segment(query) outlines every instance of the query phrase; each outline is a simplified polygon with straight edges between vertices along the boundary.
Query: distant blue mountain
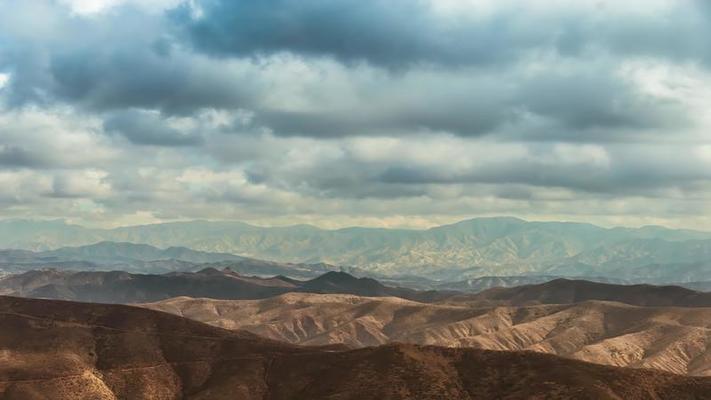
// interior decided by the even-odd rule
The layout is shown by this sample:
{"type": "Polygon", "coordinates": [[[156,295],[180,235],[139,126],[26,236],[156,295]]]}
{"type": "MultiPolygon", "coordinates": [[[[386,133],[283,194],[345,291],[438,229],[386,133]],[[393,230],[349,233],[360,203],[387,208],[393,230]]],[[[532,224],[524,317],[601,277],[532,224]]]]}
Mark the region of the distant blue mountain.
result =
{"type": "MultiPolygon", "coordinates": [[[[259,227],[240,222],[190,221],[126,227],[111,229],[92,229],[57,221],[8,220],[0,221],[0,247],[18,249],[49,250],[67,246],[98,245],[82,249],[83,255],[114,253],[118,257],[126,251],[116,248],[102,248],[101,241],[123,242],[167,248],[160,254],[190,260],[194,257],[214,257],[169,248],[178,246],[204,252],[230,254],[282,262],[313,263],[321,262],[347,267],[356,267],[369,272],[385,275],[416,275],[439,279],[458,280],[483,276],[500,276],[541,274],[579,276],[612,276],[620,279],[629,278],[629,274],[664,274],[665,265],[675,265],[674,273],[701,279],[708,269],[711,280],[711,232],[670,229],[654,226],[638,228],[606,228],[584,223],[554,222],[530,222],[515,218],[501,217],[497,218],[479,218],[423,230],[367,228],[351,228],[327,230],[307,225],[283,227],[259,227]]],[[[154,251],[144,248],[132,248],[129,257],[156,257],[154,251]]]]}

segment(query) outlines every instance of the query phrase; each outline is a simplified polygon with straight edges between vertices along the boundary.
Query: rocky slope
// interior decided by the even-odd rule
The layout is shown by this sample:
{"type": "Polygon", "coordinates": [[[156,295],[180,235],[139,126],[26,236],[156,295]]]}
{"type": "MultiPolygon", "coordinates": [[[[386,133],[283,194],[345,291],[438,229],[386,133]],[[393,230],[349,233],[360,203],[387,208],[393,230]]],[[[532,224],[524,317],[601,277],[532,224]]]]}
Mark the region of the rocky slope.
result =
{"type": "Polygon", "coordinates": [[[223,330],[162,313],[126,306],[86,304],[0,297],[0,399],[118,399],[242,399],[246,400],[317,399],[510,399],[700,399],[706,398],[711,391],[711,379],[686,377],[648,370],[625,369],[603,366],[534,353],[494,352],[470,349],[450,349],[399,344],[348,351],[331,348],[301,348],[257,338],[248,334],[223,330]]]}
{"type": "Polygon", "coordinates": [[[617,303],[592,301],[576,304],[478,308],[458,305],[424,304],[396,298],[369,298],[346,295],[324,295],[291,293],[274,298],[252,301],[221,301],[205,299],[177,298],[144,306],[230,329],[242,329],[265,337],[297,344],[313,345],[344,344],[352,347],[373,346],[393,342],[500,350],[529,350],[609,365],[652,368],[683,374],[711,375],[711,308],[638,307],[617,303]]]}

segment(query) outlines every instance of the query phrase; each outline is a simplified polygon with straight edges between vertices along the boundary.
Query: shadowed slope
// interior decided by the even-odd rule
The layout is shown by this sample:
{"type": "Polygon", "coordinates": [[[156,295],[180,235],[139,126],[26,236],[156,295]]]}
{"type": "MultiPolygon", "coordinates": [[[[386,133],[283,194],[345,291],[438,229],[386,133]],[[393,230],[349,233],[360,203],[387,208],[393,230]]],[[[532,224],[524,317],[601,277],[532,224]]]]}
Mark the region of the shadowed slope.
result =
{"type": "Polygon", "coordinates": [[[300,281],[280,276],[269,278],[248,277],[235,273],[229,269],[219,270],[212,268],[207,268],[196,273],[179,272],[160,275],[144,274],[135,274],[117,271],[105,272],[94,271],[82,272],[47,270],[33,271],[0,279],[0,295],[109,303],[133,303],[157,301],[179,296],[206,297],[221,299],[260,299],[290,292],[341,293],[369,296],[395,296],[423,301],[433,301],[451,296],[453,292],[422,291],[384,286],[375,280],[366,278],[357,278],[343,272],[329,272],[309,281],[300,281]]]}
{"type": "Polygon", "coordinates": [[[276,278],[268,279],[245,277],[229,272],[224,272],[212,269],[207,269],[196,273],[173,273],[161,275],[135,274],[120,271],[102,272],[32,271],[0,280],[0,294],[17,296],[110,303],[128,303],[154,301],[182,295],[197,296],[206,296],[225,299],[240,299],[263,298],[284,293],[293,290],[294,286],[289,280],[276,278]]]}
{"type": "Polygon", "coordinates": [[[620,285],[594,282],[583,280],[556,279],[545,283],[507,288],[493,288],[474,295],[463,295],[448,300],[482,304],[486,303],[518,305],[533,304],[567,304],[593,300],[612,301],[641,306],[711,307],[711,293],[700,292],[677,286],[631,285],[620,285]]]}
{"type": "Polygon", "coordinates": [[[128,306],[86,304],[0,297],[0,399],[99,399],[242,399],[246,400],[315,399],[532,399],[701,399],[711,392],[711,380],[685,377],[646,370],[632,370],[601,366],[532,353],[503,353],[478,350],[394,345],[349,351],[319,348],[298,348],[212,327],[170,315],[128,306]]]}

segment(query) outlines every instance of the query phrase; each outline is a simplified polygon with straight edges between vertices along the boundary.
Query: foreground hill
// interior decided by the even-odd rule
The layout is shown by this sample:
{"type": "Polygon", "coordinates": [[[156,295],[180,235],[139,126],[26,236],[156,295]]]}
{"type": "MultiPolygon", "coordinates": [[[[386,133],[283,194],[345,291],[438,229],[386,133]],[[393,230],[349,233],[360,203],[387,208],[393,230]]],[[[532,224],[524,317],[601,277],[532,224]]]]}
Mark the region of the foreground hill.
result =
{"type": "Polygon", "coordinates": [[[264,337],[296,344],[313,345],[343,344],[353,347],[372,346],[395,342],[454,347],[469,347],[497,350],[530,350],[609,365],[653,368],[681,374],[711,375],[711,308],[636,307],[623,304],[597,301],[563,305],[475,308],[465,306],[419,303],[396,298],[369,298],[346,295],[324,295],[291,293],[274,298],[250,301],[222,301],[206,299],[177,298],[144,306],[229,329],[246,330],[264,337]]]}
{"type": "Polygon", "coordinates": [[[612,301],[641,306],[711,307],[711,293],[698,291],[678,286],[658,286],[642,284],[636,285],[623,285],[611,284],[581,280],[556,279],[545,283],[519,286],[510,288],[493,288],[474,295],[462,295],[449,301],[469,302],[473,304],[503,304],[514,305],[537,304],[566,304],[594,300],[612,301]]]}
{"type": "Polygon", "coordinates": [[[335,293],[354,294],[364,296],[394,296],[422,301],[435,301],[451,296],[453,292],[420,291],[386,286],[373,279],[365,278],[357,278],[343,272],[328,272],[314,279],[302,281],[279,276],[271,278],[248,277],[236,273],[229,269],[220,270],[209,268],[195,273],[187,272],[171,273],[159,275],[139,274],[117,271],[110,272],[88,271],[81,272],[49,270],[31,271],[21,274],[0,278],[0,294],[27,297],[107,303],[129,303],[152,302],[179,296],[204,297],[219,299],[261,299],[289,292],[335,293]]]}
{"type": "Polygon", "coordinates": [[[0,399],[160,399],[242,399],[247,400],[314,399],[527,399],[705,399],[711,391],[711,379],[686,377],[649,370],[624,369],[597,365],[540,354],[394,345],[346,351],[329,348],[299,348],[262,339],[243,333],[226,331],[167,314],[128,306],[87,304],[0,297],[0,358],[0,399]]]}
{"type": "Polygon", "coordinates": [[[608,229],[588,224],[559,222],[528,222],[520,219],[504,218],[480,218],[423,230],[356,228],[326,230],[306,225],[267,228],[236,222],[192,221],[106,229],[91,229],[56,221],[49,222],[18,220],[0,221],[0,248],[46,250],[66,246],[79,246],[105,241],[141,243],[161,247],[181,246],[208,252],[229,253],[281,262],[320,263],[359,267],[371,272],[393,275],[412,274],[448,280],[494,275],[539,274],[573,276],[605,276],[620,279],[633,279],[643,276],[655,277],[655,282],[711,280],[711,269],[708,264],[711,254],[711,233],[653,227],[608,229]]]}

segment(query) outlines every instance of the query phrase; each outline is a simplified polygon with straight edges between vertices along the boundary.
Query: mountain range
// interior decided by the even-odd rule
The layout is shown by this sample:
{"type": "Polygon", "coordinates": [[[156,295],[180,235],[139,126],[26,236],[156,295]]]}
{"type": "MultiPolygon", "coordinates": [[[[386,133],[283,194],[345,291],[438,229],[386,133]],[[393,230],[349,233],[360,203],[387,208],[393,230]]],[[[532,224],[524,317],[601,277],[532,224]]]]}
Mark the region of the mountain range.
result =
{"type": "MultiPolygon", "coordinates": [[[[148,245],[123,242],[100,242],[91,245],[64,247],[58,249],[38,252],[26,250],[0,250],[0,276],[13,273],[21,273],[34,270],[53,269],[60,271],[121,271],[139,273],[159,274],[173,272],[192,272],[208,269],[231,270],[240,274],[266,277],[281,275],[297,279],[311,279],[330,271],[343,270],[360,277],[373,277],[392,286],[408,287],[414,289],[476,292],[493,287],[509,287],[550,281],[560,277],[551,275],[489,276],[452,282],[431,280],[423,277],[405,275],[392,277],[367,271],[353,267],[339,267],[323,263],[310,264],[267,261],[233,255],[228,253],[213,253],[192,250],[184,247],[173,247],[162,249],[148,245]]],[[[611,283],[630,283],[626,280],[601,277],[586,277],[586,279],[611,283]]],[[[704,287],[708,286],[703,282],[690,282],[686,284],[704,287]]]]}
{"type": "Polygon", "coordinates": [[[480,218],[423,230],[365,228],[350,228],[327,230],[307,225],[283,227],[260,227],[238,222],[191,221],[104,229],[92,229],[57,221],[9,220],[0,221],[0,248],[32,250],[51,250],[67,246],[81,246],[106,241],[138,243],[167,248],[179,246],[204,252],[230,254],[279,262],[307,263],[325,263],[342,267],[355,267],[371,273],[393,276],[414,275],[449,281],[488,276],[535,275],[577,276],[593,276],[635,280],[644,278],[652,283],[698,281],[711,280],[711,233],[650,226],[639,228],[604,228],[590,224],[563,222],[531,222],[509,217],[480,218]]]}
{"type": "Polygon", "coordinates": [[[280,276],[265,278],[240,275],[229,269],[220,270],[208,268],[197,272],[178,272],[163,274],[137,274],[121,271],[81,271],[37,270],[0,278],[0,294],[16,296],[104,303],[134,303],[151,302],[180,296],[199,297],[206,297],[218,299],[260,299],[291,292],[327,293],[352,294],[363,296],[392,296],[421,301],[433,301],[452,296],[456,292],[442,291],[420,291],[404,288],[386,286],[373,279],[367,278],[358,278],[343,272],[328,272],[314,279],[302,281],[280,276]]]}
{"type": "Polygon", "coordinates": [[[300,347],[259,338],[246,332],[225,330],[156,311],[119,305],[103,305],[17,298],[0,296],[0,326],[5,328],[0,336],[0,399],[92,399],[101,400],[128,399],[229,399],[262,400],[303,399],[375,399],[400,400],[417,398],[424,400],[447,399],[593,399],[606,400],[679,399],[702,399],[711,392],[711,378],[681,376],[660,371],[611,367],[529,352],[505,352],[396,344],[352,350],[335,347],[300,347]]]}
{"type": "Polygon", "coordinates": [[[209,268],[229,268],[239,273],[267,276],[282,275],[304,278],[311,278],[338,268],[327,264],[306,264],[282,263],[253,259],[227,253],[213,253],[193,250],[183,247],[171,247],[163,249],[148,245],[123,242],[100,242],[94,244],[62,248],[40,252],[13,249],[0,251],[0,271],[7,273],[19,273],[37,269],[48,269],[86,271],[113,271],[117,270],[144,273],[159,273],[193,271],[209,268]]]}
{"type": "Polygon", "coordinates": [[[230,254],[201,252],[182,247],[173,247],[161,249],[149,245],[128,243],[100,242],[91,245],[72,247],[65,247],[54,250],[38,252],[23,250],[0,250],[0,270],[7,272],[22,272],[34,269],[51,268],[67,270],[116,270],[148,272],[150,273],[176,271],[187,271],[195,269],[196,265],[227,260],[236,263],[249,262],[253,260],[230,254]]]}

